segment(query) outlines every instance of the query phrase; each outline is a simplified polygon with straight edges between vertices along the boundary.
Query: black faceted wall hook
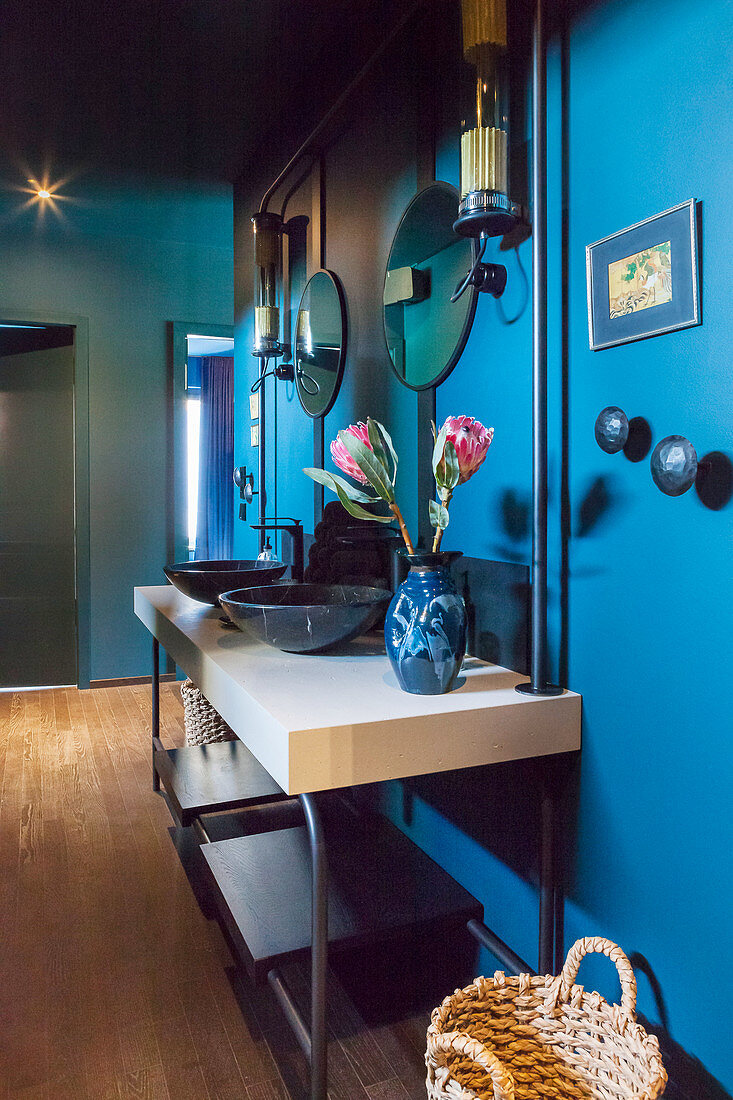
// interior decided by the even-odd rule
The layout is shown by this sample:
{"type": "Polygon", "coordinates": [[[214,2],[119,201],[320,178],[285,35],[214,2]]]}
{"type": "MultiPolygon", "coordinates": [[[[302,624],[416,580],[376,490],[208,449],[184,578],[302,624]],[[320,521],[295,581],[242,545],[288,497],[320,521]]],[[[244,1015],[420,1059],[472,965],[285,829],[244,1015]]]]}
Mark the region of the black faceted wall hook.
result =
{"type": "Polygon", "coordinates": [[[254,488],[254,475],[250,472],[248,472],[246,466],[234,468],[233,477],[233,481],[240,491],[240,497],[239,518],[246,521],[246,511],[247,505],[253,503],[253,499],[257,492],[254,488]]]}
{"type": "Polygon", "coordinates": [[[653,451],[650,462],[652,477],[658,488],[667,495],[674,496],[682,495],[695,483],[699,469],[712,466],[709,461],[699,461],[694,447],[689,440],[679,435],[670,435],[659,442],[653,451]]]}
{"type": "Polygon", "coordinates": [[[596,420],[594,430],[597,444],[606,454],[615,454],[622,450],[628,441],[629,433],[629,421],[623,410],[615,406],[608,406],[601,411],[596,420]]]}
{"type": "Polygon", "coordinates": [[[634,463],[641,461],[649,454],[652,442],[651,428],[647,420],[642,417],[635,417],[629,420],[623,410],[616,406],[608,406],[599,413],[595,423],[595,439],[601,449],[608,454],[615,454],[622,451],[627,459],[634,463]]]}

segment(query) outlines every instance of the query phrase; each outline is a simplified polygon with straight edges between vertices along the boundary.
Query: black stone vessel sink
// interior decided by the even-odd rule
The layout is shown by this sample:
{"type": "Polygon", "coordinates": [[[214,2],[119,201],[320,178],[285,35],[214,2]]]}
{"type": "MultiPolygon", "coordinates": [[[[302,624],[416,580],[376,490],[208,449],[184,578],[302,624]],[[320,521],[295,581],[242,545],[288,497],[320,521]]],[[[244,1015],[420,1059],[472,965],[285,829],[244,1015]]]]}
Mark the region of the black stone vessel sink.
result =
{"type": "Polygon", "coordinates": [[[268,584],[280,578],[287,568],[287,564],[253,560],[203,560],[173,564],[164,567],[164,572],[169,581],[183,594],[199,602],[215,606],[219,606],[219,594],[235,587],[256,584],[268,584]]]}
{"type": "Polygon", "coordinates": [[[221,596],[222,605],[228,615],[244,632],[277,649],[295,653],[316,653],[349,641],[366,632],[386,609],[392,594],[387,590],[364,586],[284,583],[225,592],[221,596]]]}

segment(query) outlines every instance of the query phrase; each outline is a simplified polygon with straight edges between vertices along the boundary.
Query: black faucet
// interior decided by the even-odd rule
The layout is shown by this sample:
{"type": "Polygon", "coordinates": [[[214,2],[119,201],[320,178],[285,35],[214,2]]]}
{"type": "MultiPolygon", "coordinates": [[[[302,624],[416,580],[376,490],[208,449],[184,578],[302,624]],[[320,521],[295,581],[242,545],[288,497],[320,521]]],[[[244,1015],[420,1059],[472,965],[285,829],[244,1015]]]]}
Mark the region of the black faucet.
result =
{"type": "Polygon", "coordinates": [[[291,567],[292,580],[299,583],[303,583],[304,571],[304,552],[303,531],[301,521],[287,517],[273,517],[269,519],[265,517],[263,523],[250,525],[255,531],[280,531],[286,533],[290,536],[290,547],[287,548],[284,539],[282,549],[283,561],[291,567]],[[286,553],[286,549],[290,550],[290,561],[286,553]]]}

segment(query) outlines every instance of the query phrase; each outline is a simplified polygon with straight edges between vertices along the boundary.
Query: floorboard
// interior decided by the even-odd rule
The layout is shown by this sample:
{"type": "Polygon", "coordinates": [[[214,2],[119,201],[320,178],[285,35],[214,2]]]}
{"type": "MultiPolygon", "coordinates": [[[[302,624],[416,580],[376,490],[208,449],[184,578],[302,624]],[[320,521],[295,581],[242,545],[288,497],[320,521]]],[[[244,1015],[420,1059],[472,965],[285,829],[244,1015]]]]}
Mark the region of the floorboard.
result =
{"type": "MultiPolygon", "coordinates": [[[[308,1100],[305,1059],[268,988],[254,988],[234,966],[219,928],[202,917],[168,834],[170,819],[164,800],[150,789],[150,686],[134,685],[79,691],[71,688],[0,693],[0,920],[4,935],[0,957],[0,1100],[308,1100]]],[[[329,976],[329,1100],[414,1100],[425,1096],[423,1049],[426,1012],[393,1023],[369,1027],[335,976],[329,976]]],[[[179,684],[161,684],[161,738],[168,748],[185,743],[179,684]]],[[[307,968],[301,964],[284,969],[287,981],[305,1008],[308,995],[307,968]]]]}

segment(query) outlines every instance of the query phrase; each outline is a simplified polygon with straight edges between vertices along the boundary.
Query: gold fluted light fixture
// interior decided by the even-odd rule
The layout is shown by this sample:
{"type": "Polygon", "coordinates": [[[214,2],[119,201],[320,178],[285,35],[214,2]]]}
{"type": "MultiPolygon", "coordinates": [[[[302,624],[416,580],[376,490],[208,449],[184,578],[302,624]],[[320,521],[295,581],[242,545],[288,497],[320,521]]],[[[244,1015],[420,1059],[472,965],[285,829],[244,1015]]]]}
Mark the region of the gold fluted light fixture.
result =
{"type": "Polygon", "coordinates": [[[283,226],[282,219],[277,213],[259,212],[252,217],[254,232],[254,300],[255,330],[253,354],[263,359],[283,355],[283,347],[280,341],[280,302],[282,279],[282,238],[283,226]]]}
{"type": "Polygon", "coordinates": [[[496,236],[510,232],[522,218],[521,207],[509,199],[509,125],[507,31],[506,0],[462,0],[463,57],[475,70],[470,96],[465,104],[461,130],[461,180],[459,214],[455,226],[456,231],[466,236],[496,236]]]}

